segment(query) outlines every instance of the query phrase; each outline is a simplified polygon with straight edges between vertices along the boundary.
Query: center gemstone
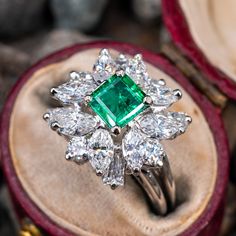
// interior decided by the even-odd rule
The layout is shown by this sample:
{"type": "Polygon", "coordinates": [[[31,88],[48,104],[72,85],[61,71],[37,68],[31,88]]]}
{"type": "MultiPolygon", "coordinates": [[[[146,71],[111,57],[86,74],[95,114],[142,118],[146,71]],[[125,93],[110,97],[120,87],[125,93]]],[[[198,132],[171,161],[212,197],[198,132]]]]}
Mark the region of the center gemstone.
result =
{"type": "Polygon", "coordinates": [[[108,126],[110,128],[117,126],[122,128],[127,124],[145,109],[149,106],[143,102],[146,95],[141,89],[128,75],[121,76],[115,75],[111,76],[107,81],[100,86],[92,93],[91,98],[89,105],[92,109],[108,126]]]}

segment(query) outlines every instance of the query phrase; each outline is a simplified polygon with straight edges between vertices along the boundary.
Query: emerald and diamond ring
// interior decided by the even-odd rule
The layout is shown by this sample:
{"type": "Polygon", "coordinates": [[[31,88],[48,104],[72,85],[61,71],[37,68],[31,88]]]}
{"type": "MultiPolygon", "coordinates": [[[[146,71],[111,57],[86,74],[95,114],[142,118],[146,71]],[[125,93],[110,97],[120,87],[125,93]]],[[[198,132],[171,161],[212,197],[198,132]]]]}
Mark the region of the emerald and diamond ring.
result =
{"type": "MultiPolygon", "coordinates": [[[[166,153],[161,143],[163,139],[172,139],[185,132],[192,119],[186,113],[169,111],[168,108],[182,97],[181,90],[168,88],[163,79],[154,79],[149,76],[142,55],[138,54],[131,58],[122,54],[113,59],[108,49],[102,49],[93,67],[93,72],[71,72],[69,81],[57,87],[51,89],[52,96],[61,103],[62,107],[55,108],[48,110],[44,117],[52,129],[64,136],[69,140],[65,156],[69,160],[82,164],[88,162],[102,180],[105,185],[110,185],[112,189],[124,185],[126,174],[132,174],[145,189],[151,199],[158,197],[151,195],[156,191],[164,192],[158,179],[159,174],[162,169],[169,179],[165,184],[169,189],[166,198],[171,198],[172,206],[175,200],[174,185],[168,162],[166,153]],[[151,185],[152,190],[147,190],[147,185],[151,185]]],[[[166,211],[166,200],[160,199],[155,200],[158,204],[157,211],[164,215],[166,211]]]]}

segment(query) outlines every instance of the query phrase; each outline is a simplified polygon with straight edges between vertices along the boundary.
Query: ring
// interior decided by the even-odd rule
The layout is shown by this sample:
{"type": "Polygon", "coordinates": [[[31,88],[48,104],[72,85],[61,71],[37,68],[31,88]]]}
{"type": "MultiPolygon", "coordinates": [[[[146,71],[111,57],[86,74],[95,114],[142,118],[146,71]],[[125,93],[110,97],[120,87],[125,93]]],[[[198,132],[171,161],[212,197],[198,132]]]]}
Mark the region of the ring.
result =
{"type": "Polygon", "coordinates": [[[104,185],[110,185],[112,189],[125,184],[126,175],[132,175],[145,192],[151,203],[153,209],[157,214],[164,215],[175,206],[175,185],[166,153],[161,143],[165,139],[170,140],[185,132],[192,119],[186,113],[169,111],[168,108],[182,97],[181,90],[168,88],[163,79],[154,79],[149,76],[141,54],[130,57],[120,53],[114,60],[108,49],[102,49],[93,67],[93,72],[71,72],[67,82],[51,89],[51,94],[63,106],[50,109],[43,116],[51,128],[59,134],[64,136],[68,142],[65,158],[78,164],[89,163],[101,179],[104,185]]]}

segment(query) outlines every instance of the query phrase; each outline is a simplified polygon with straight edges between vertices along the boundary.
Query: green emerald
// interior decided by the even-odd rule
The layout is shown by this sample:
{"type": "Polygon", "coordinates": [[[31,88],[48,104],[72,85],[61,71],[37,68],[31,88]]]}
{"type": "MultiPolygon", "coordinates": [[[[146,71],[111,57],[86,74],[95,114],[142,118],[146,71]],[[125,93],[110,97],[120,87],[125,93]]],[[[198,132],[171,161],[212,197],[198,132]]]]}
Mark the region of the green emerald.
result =
{"type": "Polygon", "coordinates": [[[146,95],[141,89],[129,76],[125,74],[124,76],[113,75],[104,83],[100,86],[92,93],[91,98],[89,105],[92,109],[108,126],[110,128],[117,126],[122,128],[127,124],[145,109],[148,107],[143,101],[146,95]]]}

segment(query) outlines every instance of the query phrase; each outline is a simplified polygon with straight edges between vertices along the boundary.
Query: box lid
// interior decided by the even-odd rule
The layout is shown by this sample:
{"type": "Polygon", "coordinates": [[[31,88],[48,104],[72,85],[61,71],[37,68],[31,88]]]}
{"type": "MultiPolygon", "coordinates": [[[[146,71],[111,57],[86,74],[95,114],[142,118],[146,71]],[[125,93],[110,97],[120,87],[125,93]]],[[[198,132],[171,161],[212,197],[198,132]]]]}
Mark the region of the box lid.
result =
{"type": "Polygon", "coordinates": [[[207,77],[211,82],[215,85],[227,96],[233,99],[236,99],[236,72],[235,68],[236,56],[235,40],[236,36],[235,26],[236,18],[235,12],[236,2],[232,0],[228,1],[198,0],[194,1],[182,0],[170,1],[166,0],[162,0],[163,14],[164,20],[174,42],[181,50],[207,77]]]}

